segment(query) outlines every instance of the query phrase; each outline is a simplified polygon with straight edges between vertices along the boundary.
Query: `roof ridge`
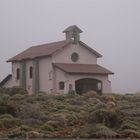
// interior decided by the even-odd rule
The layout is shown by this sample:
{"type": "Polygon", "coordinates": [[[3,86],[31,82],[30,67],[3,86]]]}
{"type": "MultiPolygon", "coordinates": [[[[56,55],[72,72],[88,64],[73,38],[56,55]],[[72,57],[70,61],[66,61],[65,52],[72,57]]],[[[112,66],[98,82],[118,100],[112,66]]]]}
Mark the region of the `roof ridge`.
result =
{"type": "Polygon", "coordinates": [[[102,55],[92,48],[85,43],[81,41],[78,42],[82,44],[80,45],[84,45],[86,48],[97,56],[100,57],[102,57],[102,55]]]}

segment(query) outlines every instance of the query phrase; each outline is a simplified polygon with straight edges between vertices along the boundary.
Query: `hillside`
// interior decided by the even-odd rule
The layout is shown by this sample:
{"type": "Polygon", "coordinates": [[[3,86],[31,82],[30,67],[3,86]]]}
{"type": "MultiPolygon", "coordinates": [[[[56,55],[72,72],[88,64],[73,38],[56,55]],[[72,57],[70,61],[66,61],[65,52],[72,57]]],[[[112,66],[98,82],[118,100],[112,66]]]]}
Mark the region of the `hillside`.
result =
{"type": "Polygon", "coordinates": [[[65,95],[49,94],[42,93],[31,95],[29,96],[25,91],[17,89],[10,89],[8,90],[4,89],[0,89],[0,138],[44,138],[48,137],[67,138],[104,138],[129,138],[127,137],[136,138],[140,138],[140,95],[139,93],[131,95],[119,95],[115,94],[109,95],[103,95],[101,96],[92,91],[82,95],[72,94],[65,95]]]}

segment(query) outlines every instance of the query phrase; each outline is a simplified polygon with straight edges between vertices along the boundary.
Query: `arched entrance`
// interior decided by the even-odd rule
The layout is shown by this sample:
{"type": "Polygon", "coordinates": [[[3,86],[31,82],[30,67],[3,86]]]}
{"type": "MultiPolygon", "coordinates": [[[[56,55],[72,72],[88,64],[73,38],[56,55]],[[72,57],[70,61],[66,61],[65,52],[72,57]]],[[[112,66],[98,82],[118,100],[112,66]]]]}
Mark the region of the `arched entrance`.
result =
{"type": "Polygon", "coordinates": [[[75,87],[76,93],[80,94],[85,93],[89,91],[93,90],[100,94],[102,93],[102,81],[98,80],[99,79],[89,78],[83,78],[85,79],[80,79],[75,81],[75,87]]]}

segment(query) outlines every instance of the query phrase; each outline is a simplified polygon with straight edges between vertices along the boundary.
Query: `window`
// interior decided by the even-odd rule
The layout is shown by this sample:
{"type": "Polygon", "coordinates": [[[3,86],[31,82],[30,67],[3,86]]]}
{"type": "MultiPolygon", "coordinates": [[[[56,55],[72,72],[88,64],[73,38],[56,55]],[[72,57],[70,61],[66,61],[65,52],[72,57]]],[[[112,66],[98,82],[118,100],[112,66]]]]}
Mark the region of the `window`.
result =
{"type": "Polygon", "coordinates": [[[33,76],[33,70],[32,66],[30,66],[29,71],[29,77],[32,78],[33,76]]]}
{"type": "Polygon", "coordinates": [[[20,69],[18,67],[16,70],[16,79],[19,80],[20,78],[20,69]]]}
{"type": "Polygon", "coordinates": [[[64,86],[65,86],[64,82],[60,81],[62,82],[59,82],[59,88],[60,90],[64,90],[64,86]]]}
{"type": "Polygon", "coordinates": [[[75,51],[73,54],[72,52],[71,59],[73,62],[77,62],[79,58],[79,56],[75,51]]]}

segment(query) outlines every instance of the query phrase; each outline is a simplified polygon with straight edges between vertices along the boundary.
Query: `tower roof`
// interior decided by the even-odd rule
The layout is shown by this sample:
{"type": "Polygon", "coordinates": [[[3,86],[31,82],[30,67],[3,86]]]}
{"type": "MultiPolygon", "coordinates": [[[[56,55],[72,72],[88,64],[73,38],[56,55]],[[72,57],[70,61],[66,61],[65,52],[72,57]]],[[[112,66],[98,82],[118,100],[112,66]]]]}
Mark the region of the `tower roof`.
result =
{"type": "Polygon", "coordinates": [[[75,25],[74,25],[67,27],[63,32],[63,33],[67,32],[71,32],[75,31],[81,33],[83,32],[80,28],[75,25]]]}

